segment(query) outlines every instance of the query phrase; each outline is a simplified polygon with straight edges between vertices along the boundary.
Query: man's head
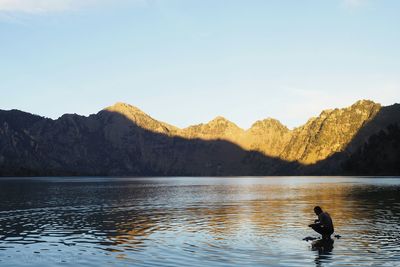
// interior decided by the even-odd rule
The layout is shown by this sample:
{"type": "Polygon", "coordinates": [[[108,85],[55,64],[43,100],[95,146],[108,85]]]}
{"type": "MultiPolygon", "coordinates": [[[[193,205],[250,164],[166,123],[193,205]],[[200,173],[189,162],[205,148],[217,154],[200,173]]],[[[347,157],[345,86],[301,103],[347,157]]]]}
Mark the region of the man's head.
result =
{"type": "Polygon", "coordinates": [[[323,212],[321,207],[319,206],[315,206],[314,209],[315,214],[318,215],[322,213],[323,212]]]}

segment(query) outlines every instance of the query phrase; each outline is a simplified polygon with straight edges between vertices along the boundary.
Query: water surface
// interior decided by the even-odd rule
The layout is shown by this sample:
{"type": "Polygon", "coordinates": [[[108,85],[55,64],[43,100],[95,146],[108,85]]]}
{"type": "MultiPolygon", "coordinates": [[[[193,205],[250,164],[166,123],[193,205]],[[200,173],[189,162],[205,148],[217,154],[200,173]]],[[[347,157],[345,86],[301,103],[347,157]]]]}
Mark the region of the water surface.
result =
{"type": "Polygon", "coordinates": [[[145,266],[379,266],[400,266],[400,179],[394,178],[320,177],[212,178],[64,178],[18,178],[0,179],[0,266],[145,266]],[[315,205],[320,205],[330,213],[334,220],[336,233],[343,237],[334,241],[333,247],[325,249],[312,248],[311,243],[301,240],[307,236],[319,236],[306,226],[316,218],[312,210],[315,205]]]}

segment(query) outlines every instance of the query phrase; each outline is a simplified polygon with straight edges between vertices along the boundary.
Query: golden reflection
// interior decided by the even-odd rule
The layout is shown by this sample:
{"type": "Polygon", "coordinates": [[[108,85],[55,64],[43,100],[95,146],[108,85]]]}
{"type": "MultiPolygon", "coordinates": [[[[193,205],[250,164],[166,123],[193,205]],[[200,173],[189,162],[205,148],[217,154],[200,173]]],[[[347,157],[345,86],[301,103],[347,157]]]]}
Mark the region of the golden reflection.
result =
{"type": "Polygon", "coordinates": [[[124,222],[120,222],[115,227],[117,232],[109,235],[109,239],[113,242],[113,244],[118,246],[123,245],[125,249],[136,249],[141,247],[148,236],[160,230],[160,224],[156,219],[151,217],[150,214],[137,216],[136,214],[126,214],[124,217],[124,222]]]}
{"type": "MultiPolygon", "coordinates": [[[[249,187],[242,189],[228,190],[214,189],[220,195],[236,193],[240,195],[246,193],[249,199],[226,202],[222,196],[216,200],[198,203],[178,210],[170,210],[166,209],[149,212],[145,214],[128,216],[117,228],[117,234],[110,236],[116,245],[128,244],[129,248],[137,248],[147,239],[151,239],[153,234],[177,230],[189,233],[207,233],[217,240],[224,239],[246,229],[262,235],[278,235],[287,230],[292,229],[303,232],[309,231],[307,225],[316,218],[312,208],[317,204],[332,215],[336,232],[343,235],[343,229],[348,228],[346,235],[352,234],[351,229],[356,229],[358,234],[370,235],[373,230],[369,226],[376,223],[378,216],[377,211],[379,203],[374,202],[373,198],[369,197],[368,187],[349,186],[331,183],[322,184],[294,185],[262,185],[249,187]],[[367,197],[362,195],[368,193],[367,197]],[[151,213],[156,212],[157,216],[151,213]]],[[[365,246],[369,245],[367,240],[365,246]]]]}

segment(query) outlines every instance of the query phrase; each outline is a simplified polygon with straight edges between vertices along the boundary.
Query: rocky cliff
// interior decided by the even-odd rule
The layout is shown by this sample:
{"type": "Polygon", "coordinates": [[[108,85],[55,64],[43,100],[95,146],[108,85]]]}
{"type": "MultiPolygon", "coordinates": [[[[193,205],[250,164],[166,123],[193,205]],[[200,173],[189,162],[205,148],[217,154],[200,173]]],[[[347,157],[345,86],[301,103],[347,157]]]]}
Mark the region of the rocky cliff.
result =
{"type": "Polygon", "coordinates": [[[346,108],[323,111],[318,117],[309,119],[306,124],[291,130],[276,120],[270,118],[255,122],[250,129],[244,130],[223,117],[218,117],[207,123],[192,126],[182,129],[154,119],[136,107],[122,103],[118,103],[88,117],[71,114],[66,114],[56,120],[46,118],[15,110],[7,111],[0,111],[0,176],[65,175],[120,175],[124,176],[175,175],[264,175],[335,174],[400,174],[398,159],[399,151],[398,144],[400,117],[400,109],[398,104],[385,107],[371,101],[362,100],[346,108]]]}

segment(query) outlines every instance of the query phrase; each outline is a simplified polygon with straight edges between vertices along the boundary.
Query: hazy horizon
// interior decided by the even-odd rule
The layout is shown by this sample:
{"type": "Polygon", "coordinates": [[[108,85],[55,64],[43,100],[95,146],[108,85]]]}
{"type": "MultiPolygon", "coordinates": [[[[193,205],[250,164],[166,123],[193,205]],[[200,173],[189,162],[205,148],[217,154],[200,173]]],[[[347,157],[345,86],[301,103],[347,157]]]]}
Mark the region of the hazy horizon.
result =
{"type": "Polygon", "coordinates": [[[136,106],[157,120],[164,121],[182,128],[195,124],[207,122],[217,116],[223,116],[246,130],[253,122],[269,117],[277,119],[290,128],[304,124],[311,117],[317,116],[322,110],[349,106],[358,100],[369,99],[384,105],[390,105],[400,100],[400,30],[398,32],[400,1],[353,0],[311,1],[227,1],[93,0],[82,1],[74,0],[16,0],[0,2],[0,94],[0,109],[17,109],[55,119],[66,113],[75,113],[87,116],[117,102],[123,102],[136,106]]]}

